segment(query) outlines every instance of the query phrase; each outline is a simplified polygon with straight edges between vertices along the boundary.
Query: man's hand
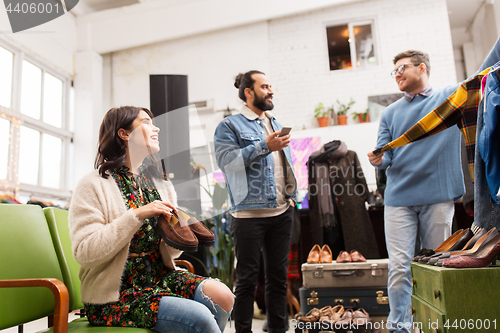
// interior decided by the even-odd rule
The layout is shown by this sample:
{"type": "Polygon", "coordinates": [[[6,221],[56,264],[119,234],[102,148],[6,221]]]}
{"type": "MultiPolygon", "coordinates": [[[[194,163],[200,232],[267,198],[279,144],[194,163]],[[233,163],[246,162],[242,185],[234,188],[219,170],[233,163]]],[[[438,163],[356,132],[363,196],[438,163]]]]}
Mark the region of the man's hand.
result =
{"type": "Polygon", "coordinates": [[[370,162],[375,165],[380,165],[382,163],[384,152],[381,155],[377,156],[372,152],[369,152],[367,155],[369,159],[370,162]]]}
{"type": "Polygon", "coordinates": [[[279,130],[267,136],[266,141],[267,145],[270,151],[280,151],[287,147],[290,141],[290,134],[280,137],[278,136],[281,132],[281,130],[279,130]]]}

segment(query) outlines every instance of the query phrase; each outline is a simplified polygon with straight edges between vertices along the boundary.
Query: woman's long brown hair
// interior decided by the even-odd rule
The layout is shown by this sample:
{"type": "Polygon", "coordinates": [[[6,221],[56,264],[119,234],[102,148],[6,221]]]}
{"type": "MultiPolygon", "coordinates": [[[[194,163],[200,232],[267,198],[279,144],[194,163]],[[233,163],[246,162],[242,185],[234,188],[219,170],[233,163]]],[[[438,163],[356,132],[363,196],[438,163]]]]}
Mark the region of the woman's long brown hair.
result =
{"type": "MultiPolygon", "coordinates": [[[[124,107],[113,108],[108,111],[104,117],[100,127],[98,148],[93,168],[98,169],[100,175],[104,178],[108,178],[109,174],[108,171],[116,169],[124,165],[126,161],[126,146],[124,142],[118,135],[118,130],[122,128],[129,131],[132,130],[132,126],[140,111],[143,110],[153,119],[154,117],[151,111],[143,107],[123,106],[124,107]]],[[[162,168],[158,154],[154,154],[149,156],[146,162],[149,165],[148,170],[153,177],[168,179],[165,172],[162,168]]]]}

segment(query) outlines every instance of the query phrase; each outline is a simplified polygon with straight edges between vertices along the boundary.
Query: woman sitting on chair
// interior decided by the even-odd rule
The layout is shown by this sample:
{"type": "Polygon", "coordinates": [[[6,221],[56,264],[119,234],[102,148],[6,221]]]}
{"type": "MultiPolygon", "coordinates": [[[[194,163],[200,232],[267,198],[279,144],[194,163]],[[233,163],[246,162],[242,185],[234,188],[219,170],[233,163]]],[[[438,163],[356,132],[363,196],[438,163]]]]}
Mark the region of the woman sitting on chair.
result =
{"type": "Polygon", "coordinates": [[[75,258],[80,265],[81,295],[90,324],[98,326],[124,326],[154,329],[160,332],[223,332],[233,305],[234,297],[231,291],[221,282],[176,269],[172,260],[182,252],[166,245],[154,230],[159,215],[163,214],[168,220],[176,210],[177,197],[173,186],[157,163],[152,163],[152,154],[159,152],[158,128],[153,125],[151,112],[144,108],[126,106],[109,110],[103,120],[100,128],[98,150],[95,163],[96,170],[83,178],[74,191],[69,214],[70,233],[75,258]]]}

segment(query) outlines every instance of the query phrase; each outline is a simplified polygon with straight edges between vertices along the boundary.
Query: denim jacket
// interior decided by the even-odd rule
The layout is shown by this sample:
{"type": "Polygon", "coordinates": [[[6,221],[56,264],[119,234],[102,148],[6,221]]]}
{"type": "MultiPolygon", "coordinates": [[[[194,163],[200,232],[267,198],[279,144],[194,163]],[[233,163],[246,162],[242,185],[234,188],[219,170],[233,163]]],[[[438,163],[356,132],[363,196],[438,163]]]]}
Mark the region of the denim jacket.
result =
{"type": "Polygon", "coordinates": [[[499,71],[500,61],[492,67],[486,82],[483,96],[484,106],[484,110],[482,127],[478,136],[477,147],[480,153],[481,157],[485,164],[485,174],[493,203],[500,206],[500,148],[498,140],[500,133],[500,129],[498,126],[500,106],[500,73],[499,71]]]}
{"type": "MultiPolygon", "coordinates": [[[[225,175],[231,202],[231,211],[273,208],[277,207],[276,189],[274,175],[275,168],[272,155],[265,140],[267,136],[263,123],[254,112],[244,105],[240,113],[226,118],[217,126],[214,136],[214,141],[217,164],[225,175]]],[[[291,152],[290,147],[285,147],[283,151],[286,158],[285,175],[286,187],[285,192],[285,199],[291,198],[296,201],[296,191],[297,187],[296,180],[293,170],[291,152]]],[[[275,131],[283,128],[270,112],[265,112],[269,115],[272,127],[275,131]]]]}

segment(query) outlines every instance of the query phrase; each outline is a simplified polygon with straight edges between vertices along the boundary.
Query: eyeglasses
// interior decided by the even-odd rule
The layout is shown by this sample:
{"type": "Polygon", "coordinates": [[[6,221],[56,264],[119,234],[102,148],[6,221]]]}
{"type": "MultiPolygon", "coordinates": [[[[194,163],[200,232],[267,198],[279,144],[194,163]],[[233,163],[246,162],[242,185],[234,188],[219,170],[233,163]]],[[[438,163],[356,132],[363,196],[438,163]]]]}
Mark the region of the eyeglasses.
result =
{"type": "Polygon", "coordinates": [[[396,73],[402,74],[404,73],[406,66],[411,66],[409,65],[418,66],[421,64],[406,63],[408,64],[403,64],[396,69],[394,70],[390,73],[392,78],[396,78],[394,77],[398,74],[396,73]]]}

